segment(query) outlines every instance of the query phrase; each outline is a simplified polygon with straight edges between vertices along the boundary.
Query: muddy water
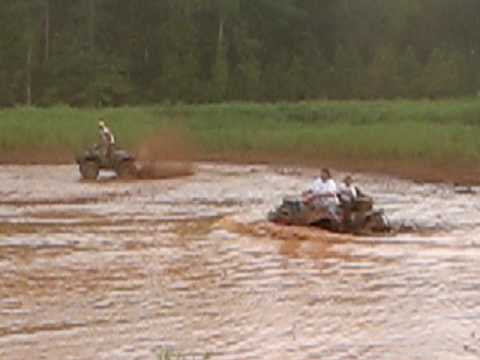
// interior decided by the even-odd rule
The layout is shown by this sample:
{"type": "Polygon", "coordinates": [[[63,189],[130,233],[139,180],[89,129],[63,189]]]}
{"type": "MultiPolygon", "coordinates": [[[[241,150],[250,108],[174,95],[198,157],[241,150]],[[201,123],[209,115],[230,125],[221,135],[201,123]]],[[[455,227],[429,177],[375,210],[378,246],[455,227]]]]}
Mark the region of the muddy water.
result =
{"type": "Polygon", "coordinates": [[[198,164],[196,176],[174,180],[133,182],[114,182],[106,176],[98,183],[79,182],[75,167],[0,167],[0,359],[155,359],[166,348],[185,354],[211,355],[211,359],[475,359],[480,356],[480,207],[479,196],[472,194],[456,194],[449,185],[425,185],[374,176],[358,176],[365,192],[372,193],[394,222],[418,227],[422,232],[382,238],[328,238],[312,235],[302,240],[266,235],[257,237],[223,227],[222,219],[254,226],[283,195],[300,191],[308,185],[312,175],[309,170],[285,171],[261,166],[245,167],[198,164]]]}

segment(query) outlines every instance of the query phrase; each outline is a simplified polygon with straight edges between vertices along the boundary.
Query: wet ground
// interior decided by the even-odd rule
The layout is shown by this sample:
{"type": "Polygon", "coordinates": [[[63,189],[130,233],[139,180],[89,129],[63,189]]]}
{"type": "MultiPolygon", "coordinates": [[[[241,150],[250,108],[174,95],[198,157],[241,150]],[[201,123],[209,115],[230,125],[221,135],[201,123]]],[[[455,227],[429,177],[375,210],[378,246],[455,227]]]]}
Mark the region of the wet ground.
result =
{"type": "Polygon", "coordinates": [[[417,227],[419,232],[379,238],[328,237],[323,233],[308,232],[299,237],[265,233],[258,237],[245,230],[262,220],[269,209],[278,204],[283,194],[295,194],[309,185],[313,172],[305,169],[275,169],[265,166],[235,166],[199,164],[193,177],[158,181],[116,182],[107,177],[96,183],[80,182],[74,166],[0,167],[0,359],[156,359],[167,348],[182,354],[198,354],[193,359],[201,359],[208,353],[211,359],[474,359],[480,358],[480,209],[479,194],[457,194],[450,185],[419,184],[376,176],[357,176],[364,191],[372,194],[394,223],[417,227]]]}

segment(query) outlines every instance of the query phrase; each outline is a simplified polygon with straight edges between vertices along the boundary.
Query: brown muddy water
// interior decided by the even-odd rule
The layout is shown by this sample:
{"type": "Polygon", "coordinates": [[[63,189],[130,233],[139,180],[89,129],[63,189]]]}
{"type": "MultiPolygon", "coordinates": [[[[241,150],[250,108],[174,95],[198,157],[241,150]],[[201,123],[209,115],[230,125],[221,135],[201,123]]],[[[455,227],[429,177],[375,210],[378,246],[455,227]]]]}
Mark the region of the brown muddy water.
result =
{"type": "Polygon", "coordinates": [[[378,176],[358,175],[358,180],[366,192],[372,194],[394,223],[418,226],[422,232],[375,238],[330,237],[312,232],[302,238],[264,234],[260,237],[224,226],[224,222],[241,224],[244,229],[263,219],[268,210],[280,202],[282,195],[299,192],[309,186],[313,170],[274,169],[267,166],[240,166],[197,164],[194,177],[159,181],[119,182],[106,178],[97,183],[80,182],[74,166],[0,166],[0,359],[157,359],[164,349],[172,349],[181,354],[199,354],[189,359],[202,359],[207,352],[212,359],[478,359],[480,355],[480,195],[455,193],[450,185],[417,184],[378,176]]]}

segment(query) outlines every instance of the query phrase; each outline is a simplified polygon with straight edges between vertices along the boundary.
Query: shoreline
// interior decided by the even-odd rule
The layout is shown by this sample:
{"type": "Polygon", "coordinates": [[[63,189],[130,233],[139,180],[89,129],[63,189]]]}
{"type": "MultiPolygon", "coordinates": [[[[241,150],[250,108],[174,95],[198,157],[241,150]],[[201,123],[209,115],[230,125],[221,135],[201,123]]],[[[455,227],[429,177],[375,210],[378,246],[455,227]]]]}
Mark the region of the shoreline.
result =
{"type": "MultiPolygon", "coordinates": [[[[326,167],[330,168],[336,172],[355,174],[370,175],[375,177],[390,176],[419,183],[448,184],[462,186],[480,186],[480,166],[477,170],[471,167],[454,165],[439,165],[429,166],[420,162],[412,164],[400,161],[396,162],[374,161],[321,159],[321,160],[283,158],[276,156],[262,156],[254,157],[238,154],[234,156],[212,155],[180,160],[174,159],[149,160],[156,164],[176,162],[189,164],[202,163],[242,165],[266,165],[276,168],[301,168],[314,170],[326,167]]],[[[32,161],[24,158],[15,158],[11,161],[7,161],[0,158],[0,166],[57,166],[66,165],[77,166],[74,157],[61,157],[51,158],[39,156],[32,161]]],[[[149,163],[141,159],[140,163],[149,163]]]]}
{"type": "Polygon", "coordinates": [[[92,144],[98,142],[97,125],[98,119],[102,118],[113,131],[120,146],[137,155],[140,161],[207,161],[252,164],[264,163],[281,166],[329,167],[350,172],[369,172],[395,176],[421,182],[444,182],[471,185],[480,183],[480,100],[475,97],[454,100],[420,101],[395,100],[387,101],[313,101],[293,103],[262,104],[256,103],[226,103],[203,105],[166,105],[93,109],[81,109],[66,107],[0,109],[0,164],[70,164],[75,162],[75,156],[92,144]]]}

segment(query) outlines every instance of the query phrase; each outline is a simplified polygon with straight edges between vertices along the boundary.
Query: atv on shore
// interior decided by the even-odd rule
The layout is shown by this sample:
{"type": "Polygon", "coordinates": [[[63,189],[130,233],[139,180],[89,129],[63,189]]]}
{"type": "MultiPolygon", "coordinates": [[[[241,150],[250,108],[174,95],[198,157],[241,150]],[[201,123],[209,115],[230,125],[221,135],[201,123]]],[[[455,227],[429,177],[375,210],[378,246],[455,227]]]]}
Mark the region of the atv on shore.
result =
{"type": "Polygon", "coordinates": [[[316,226],[334,232],[349,233],[361,235],[370,235],[390,232],[391,228],[382,210],[374,210],[372,198],[363,195],[350,202],[342,201],[335,208],[334,214],[332,214],[332,207],[325,204],[327,203],[306,201],[303,196],[293,196],[285,197],[281,205],[277,208],[268,214],[268,220],[272,222],[285,225],[308,226],[316,226]]]}
{"type": "Polygon", "coordinates": [[[114,170],[118,178],[124,179],[133,178],[137,176],[137,170],[134,156],[126,151],[112,147],[110,151],[99,145],[95,145],[88,149],[81,155],[76,157],[76,161],[79,166],[80,173],[83,179],[88,180],[97,180],[100,170],[114,170]]]}

